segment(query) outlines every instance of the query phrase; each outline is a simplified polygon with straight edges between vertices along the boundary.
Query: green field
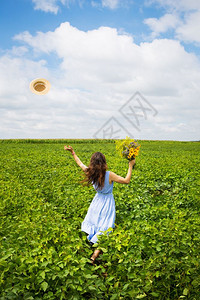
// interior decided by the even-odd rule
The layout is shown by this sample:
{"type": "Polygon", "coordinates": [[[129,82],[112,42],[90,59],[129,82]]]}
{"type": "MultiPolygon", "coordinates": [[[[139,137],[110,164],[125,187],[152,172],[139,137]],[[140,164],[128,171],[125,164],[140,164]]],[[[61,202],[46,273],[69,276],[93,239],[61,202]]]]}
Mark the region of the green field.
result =
{"type": "Polygon", "coordinates": [[[116,204],[116,227],[112,233],[100,237],[98,246],[104,253],[97,258],[98,264],[94,267],[87,263],[94,249],[86,242],[86,234],[79,229],[95,193],[92,187],[83,187],[80,183],[83,172],[75,163],[70,153],[63,150],[64,143],[72,145],[83,163],[88,165],[91,155],[98,150],[105,154],[109,169],[122,176],[126,176],[128,163],[119,157],[115,150],[115,144],[108,140],[12,140],[0,140],[0,180],[1,184],[0,199],[0,299],[68,299],[161,299],[184,299],[199,300],[200,280],[200,245],[200,211],[199,188],[200,142],[144,141],[139,141],[141,148],[130,184],[126,185],[114,184],[114,196],[116,204]]]}

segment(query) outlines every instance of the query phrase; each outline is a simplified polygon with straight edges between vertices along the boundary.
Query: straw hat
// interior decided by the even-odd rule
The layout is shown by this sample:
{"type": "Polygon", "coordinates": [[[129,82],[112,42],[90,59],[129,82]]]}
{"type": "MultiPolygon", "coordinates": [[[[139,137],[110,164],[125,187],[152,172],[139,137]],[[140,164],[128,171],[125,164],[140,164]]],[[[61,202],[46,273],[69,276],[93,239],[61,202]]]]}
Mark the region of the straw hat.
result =
{"type": "Polygon", "coordinates": [[[51,86],[49,81],[45,79],[41,78],[37,78],[37,79],[32,80],[30,84],[30,90],[34,93],[38,95],[43,95],[49,92],[51,86]]]}

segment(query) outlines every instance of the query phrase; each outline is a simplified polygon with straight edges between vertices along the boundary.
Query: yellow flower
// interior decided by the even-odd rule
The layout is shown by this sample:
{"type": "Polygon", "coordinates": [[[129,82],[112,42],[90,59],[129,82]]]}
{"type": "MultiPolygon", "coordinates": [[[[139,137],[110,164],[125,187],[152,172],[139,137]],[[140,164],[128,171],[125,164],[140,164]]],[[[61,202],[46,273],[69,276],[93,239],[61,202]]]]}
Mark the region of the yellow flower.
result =
{"type": "Polygon", "coordinates": [[[140,146],[135,140],[127,136],[124,140],[115,140],[116,145],[116,149],[118,153],[119,153],[121,157],[124,157],[129,159],[133,158],[138,155],[138,153],[140,146]],[[128,149],[129,151],[127,151],[128,149]],[[126,153],[128,152],[128,154],[126,153]]]}
{"type": "Polygon", "coordinates": [[[128,158],[131,158],[132,154],[133,153],[129,153],[128,158]]]}

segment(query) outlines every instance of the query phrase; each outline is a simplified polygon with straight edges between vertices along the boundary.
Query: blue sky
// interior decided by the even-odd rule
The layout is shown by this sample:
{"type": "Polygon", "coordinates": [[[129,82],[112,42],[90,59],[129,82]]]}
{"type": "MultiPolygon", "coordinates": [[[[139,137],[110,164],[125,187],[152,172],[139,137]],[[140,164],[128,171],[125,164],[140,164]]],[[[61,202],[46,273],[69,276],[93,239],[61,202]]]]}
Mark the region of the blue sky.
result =
{"type": "Polygon", "coordinates": [[[1,0],[0,7],[0,34],[1,38],[0,51],[0,111],[1,117],[0,138],[105,138],[105,129],[111,129],[116,132],[115,136],[110,133],[110,138],[122,137],[127,134],[137,138],[146,139],[199,140],[199,121],[200,37],[200,2],[193,0],[129,0],[122,1],[112,0],[1,0]],[[30,80],[39,77],[47,78],[51,83],[51,90],[47,95],[39,96],[31,93],[28,87],[30,80]],[[132,109],[131,120],[122,114],[120,110],[137,91],[142,98],[132,98],[132,109]],[[142,101],[148,112],[147,116],[138,106],[142,101]]]}
{"type": "Polygon", "coordinates": [[[143,20],[149,17],[153,17],[158,18],[162,15],[163,9],[155,4],[153,7],[149,5],[144,5],[144,1],[136,1],[125,4],[121,4],[118,8],[112,9],[109,7],[104,7],[99,3],[102,1],[96,1],[98,6],[91,5],[91,1],[84,1],[82,5],[77,1],[73,1],[67,5],[57,2],[58,8],[58,12],[49,12],[39,9],[35,9],[36,5],[30,0],[3,0],[1,4],[0,26],[1,30],[0,34],[2,38],[1,47],[8,48],[13,45],[12,37],[17,33],[28,30],[32,35],[38,31],[46,31],[53,30],[63,22],[69,21],[72,26],[85,31],[94,29],[103,26],[107,26],[116,28],[119,30],[123,30],[133,35],[135,39],[139,42],[143,40],[142,36],[149,31],[147,26],[143,23],[143,20]]]}

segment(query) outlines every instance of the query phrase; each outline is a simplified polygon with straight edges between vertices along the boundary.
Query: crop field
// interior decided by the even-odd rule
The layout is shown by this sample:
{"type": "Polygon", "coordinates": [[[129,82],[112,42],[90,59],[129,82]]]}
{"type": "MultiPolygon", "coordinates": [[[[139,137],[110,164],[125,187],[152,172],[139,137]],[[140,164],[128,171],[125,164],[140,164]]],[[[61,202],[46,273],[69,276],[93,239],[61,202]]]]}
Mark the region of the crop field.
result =
{"type": "Polygon", "coordinates": [[[116,228],[109,234],[100,235],[98,246],[103,252],[98,258],[95,266],[88,264],[88,260],[95,249],[87,241],[87,235],[81,231],[81,223],[95,194],[93,187],[82,186],[83,172],[75,163],[70,153],[64,150],[64,144],[71,144],[84,164],[88,165],[92,154],[98,150],[105,154],[109,169],[121,176],[125,176],[128,168],[128,162],[117,155],[115,148],[115,143],[111,140],[0,140],[0,147],[0,300],[23,299],[27,300],[50,299],[94,299],[160,299],[183,299],[200,300],[200,203],[199,194],[200,142],[144,141],[139,141],[141,147],[130,184],[126,185],[114,183],[114,196],[116,204],[116,228]]]}

